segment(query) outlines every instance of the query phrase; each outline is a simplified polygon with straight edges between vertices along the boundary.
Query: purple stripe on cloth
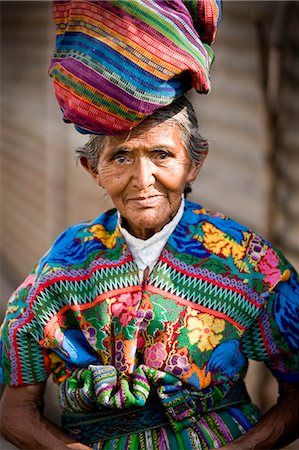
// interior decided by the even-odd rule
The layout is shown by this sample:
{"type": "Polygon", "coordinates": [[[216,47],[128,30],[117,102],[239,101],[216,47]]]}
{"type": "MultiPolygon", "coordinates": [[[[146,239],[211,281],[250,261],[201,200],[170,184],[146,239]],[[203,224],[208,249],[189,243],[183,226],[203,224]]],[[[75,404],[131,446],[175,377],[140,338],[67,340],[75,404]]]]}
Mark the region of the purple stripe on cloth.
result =
{"type": "Polygon", "coordinates": [[[198,46],[198,34],[194,27],[193,22],[188,10],[184,4],[179,0],[171,0],[171,5],[169,10],[167,9],[167,5],[163,4],[163,10],[156,1],[144,0],[144,3],[148,5],[151,9],[156,11],[157,13],[166,17],[178,27],[182,32],[186,36],[187,36],[189,41],[193,41],[194,45],[198,46]],[[189,26],[191,30],[196,34],[196,40],[192,34],[186,29],[185,24],[189,26]]]}
{"type": "MultiPolygon", "coordinates": [[[[99,91],[108,96],[112,96],[116,101],[119,101],[124,104],[127,108],[135,110],[136,103],[140,101],[138,98],[134,97],[117,86],[92,69],[87,66],[83,63],[70,57],[66,58],[60,59],[52,59],[51,67],[57,63],[59,63],[67,70],[93,87],[98,90],[100,85],[101,90],[99,91]]],[[[142,100],[143,106],[143,112],[146,114],[151,114],[157,106],[157,103],[152,103],[148,101],[142,100]]]]}
{"type": "MultiPolygon", "coordinates": [[[[100,387],[96,387],[96,390],[100,392],[100,394],[105,393],[103,392],[108,391],[112,389],[113,385],[111,384],[108,385],[103,387],[101,384],[100,387]]],[[[96,393],[97,395],[97,392],[96,393]]]]}
{"type": "Polygon", "coordinates": [[[228,428],[225,423],[222,419],[220,415],[216,412],[211,412],[212,417],[216,420],[221,430],[221,431],[227,442],[231,442],[233,440],[233,436],[232,435],[229,431],[228,428]]]}
{"type": "MultiPolygon", "coordinates": [[[[143,4],[150,8],[150,10],[154,11],[165,20],[166,17],[177,26],[188,39],[198,46],[198,43],[193,35],[188,32],[182,22],[185,22],[194,32],[198,38],[197,33],[194,28],[191,17],[187,9],[181,1],[171,0],[171,5],[169,9],[167,9],[167,4],[163,3],[163,9],[156,1],[144,0],[143,4]],[[180,20],[176,19],[180,15],[180,20]],[[179,11],[184,9],[184,12],[179,11]],[[173,12],[175,9],[175,15],[173,12]]],[[[155,38],[158,42],[162,40],[164,44],[174,46],[174,42],[151,25],[146,23],[145,21],[141,21],[138,17],[132,15],[124,9],[118,8],[114,8],[117,15],[121,14],[121,17],[125,19],[130,23],[133,23],[137,27],[143,31],[147,28],[144,27],[147,26],[149,34],[155,38]]],[[[177,45],[176,51],[180,49],[177,45]]],[[[112,8],[110,12],[114,12],[112,8]]]]}
{"type": "Polygon", "coordinates": [[[148,384],[148,380],[147,380],[146,376],[143,376],[138,374],[134,374],[134,379],[138,379],[143,381],[147,384],[148,384]]]}
{"type": "Polygon", "coordinates": [[[204,418],[200,418],[199,422],[195,421],[194,424],[196,430],[204,444],[205,444],[206,448],[209,448],[210,443],[207,437],[208,436],[210,435],[210,429],[207,424],[204,418]]]}
{"type": "MultiPolygon", "coordinates": [[[[163,9],[159,6],[156,1],[146,1],[144,0],[143,3],[159,15],[165,20],[165,17],[169,18],[169,21],[176,25],[180,30],[194,46],[201,49],[203,54],[206,55],[206,51],[204,46],[200,40],[198,34],[195,29],[190,15],[187,9],[181,1],[182,0],[171,0],[171,5],[168,11],[167,9],[167,5],[163,4],[163,9]],[[182,22],[186,23],[194,33],[190,33],[182,22]],[[184,8],[184,13],[180,12],[184,8]],[[176,17],[180,16],[180,20],[176,17]]],[[[158,42],[162,42],[170,51],[173,47],[174,52],[173,57],[176,58],[176,54],[181,54],[190,59],[190,53],[174,43],[174,41],[164,35],[150,24],[145,23],[145,21],[141,21],[138,17],[134,16],[124,9],[118,7],[109,2],[107,6],[105,4],[105,9],[116,15],[122,17],[123,22],[126,21],[130,24],[134,24],[142,33],[147,32],[150,36],[152,38],[158,42]]]]}

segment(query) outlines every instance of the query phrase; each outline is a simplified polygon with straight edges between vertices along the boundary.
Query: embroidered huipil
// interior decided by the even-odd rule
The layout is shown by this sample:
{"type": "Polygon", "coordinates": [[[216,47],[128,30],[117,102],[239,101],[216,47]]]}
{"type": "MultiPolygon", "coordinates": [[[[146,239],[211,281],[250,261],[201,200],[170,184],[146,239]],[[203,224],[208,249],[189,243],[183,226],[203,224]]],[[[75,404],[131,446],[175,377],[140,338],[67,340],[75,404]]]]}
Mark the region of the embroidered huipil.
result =
{"type": "MultiPolygon", "coordinates": [[[[73,226],[61,235],[25,281],[10,299],[2,329],[2,366],[4,382],[16,386],[36,383],[44,380],[52,373],[55,381],[62,384],[65,395],[61,403],[67,411],[92,411],[110,408],[143,407],[153,393],[157,394],[168,414],[170,425],[163,429],[164,437],[158,434],[163,428],[152,430],[152,439],[170,443],[169,426],[175,435],[188,433],[176,439],[189,439],[190,448],[217,448],[244,432],[256,422],[258,415],[247,405],[201,416],[189,402],[202,392],[209,392],[209,404],[204,412],[212,410],[245,375],[248,358],[264,361],[277,379],[292,381],[299,380],[298,358],[299,326],[298,322],[299,294],[298,275],[280,253],[259,236],[238,223],[219,214],[207,212],[202,206],[186,201],[184,214],[163,249],[146,282],[141,285],[137,266],[118,227],[117,210],[110,210],[91,223],[73,226]],[[68,382],[75,376],[82,381],[91,380],[92,388],[84,393],[76,404],[77,393],[68,382]]],[[[141,448],[146,439],[142,433],[126,436],[105,441],[108,449],[116,439],[131,439],[132,448],[141,448]]]]}

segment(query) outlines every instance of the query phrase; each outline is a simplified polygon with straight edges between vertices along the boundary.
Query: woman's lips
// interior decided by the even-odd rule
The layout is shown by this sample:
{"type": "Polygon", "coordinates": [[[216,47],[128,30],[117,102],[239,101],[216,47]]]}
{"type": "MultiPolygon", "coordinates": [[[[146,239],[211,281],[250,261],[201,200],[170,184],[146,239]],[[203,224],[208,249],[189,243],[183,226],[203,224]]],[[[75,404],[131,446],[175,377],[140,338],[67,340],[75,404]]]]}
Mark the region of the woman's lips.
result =
{"type": "Polygon", "coordinates": [[[153,195],[155,196],[143,197],[138,197],[130,199],[130,203],[132,203],[137,206],[142,207],[155,207],[157,204],[161,195],[153,195]]]}

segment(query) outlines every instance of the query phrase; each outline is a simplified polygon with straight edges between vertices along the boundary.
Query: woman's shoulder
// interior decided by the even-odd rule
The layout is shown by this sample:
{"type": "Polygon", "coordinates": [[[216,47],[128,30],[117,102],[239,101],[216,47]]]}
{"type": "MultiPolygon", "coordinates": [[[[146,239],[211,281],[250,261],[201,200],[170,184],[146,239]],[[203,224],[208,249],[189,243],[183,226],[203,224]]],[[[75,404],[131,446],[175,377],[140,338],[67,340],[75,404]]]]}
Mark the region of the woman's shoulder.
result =
{"type": "Polygon", "coordinates": [[[188,232],[184,234],[187,235],[205,249],[207,255],[213,255],[222,260],[227,264],[230,261],[233,267],[238,269],[240,273],[251,273],[251,275],[261,276],[268,289],[272,289],[281,281],[287,281],[292,273],[298,281],[298,276],[295,270],[279,249],[258,233],[249,229],[249,228],[219,212],[210,212],[200,205],[188,201],[186,204],[186,220],[188,223],[188,232]]]}
{"type": "Polygon", "coordinates": [[[44,256],[40,259],[38,273],[40,274],[50,271],[68,268],[76,266],[79,268],[84,266],[85,262],[91,258],[93,253],[98,251],[102,248],[107,248],[107,237],[113,235],[115,232],[118,219],[116,209],[111,209],[97,216],[94,220],[81,222],[71,226],[66,229],[55,239],[53,244],[44,256]]]}
{"type": "Polygon", "coordinates": [[[233,238],[234,236],[239,238],[241,233],[247,232],[245,233],[257,234],[252,231],[250,231],[248,227],[233,219],[223,213],[219,211],[212,211],[207,209],[203,206],[194,202],[188,200],[185,204],[185,210],[183,218],[185,221],[191,225],[197,225],[201,226],[205,223],[209,223],[219,230],[229,235],[233,238]]]}

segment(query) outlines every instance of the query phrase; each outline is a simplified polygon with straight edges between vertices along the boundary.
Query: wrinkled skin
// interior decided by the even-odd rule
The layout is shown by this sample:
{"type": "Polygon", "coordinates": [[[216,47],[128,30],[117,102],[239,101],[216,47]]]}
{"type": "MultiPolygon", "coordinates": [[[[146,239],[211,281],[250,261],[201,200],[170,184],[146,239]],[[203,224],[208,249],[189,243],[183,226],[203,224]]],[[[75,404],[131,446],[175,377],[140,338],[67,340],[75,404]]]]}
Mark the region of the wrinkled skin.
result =
{"type": "Polygon", "coordinates": [[[131,134],[123,133],[119,135],[106,138],[106,142],[100,154],[98,165],[95,172],[84,158],[80,161],[95,179],[97,184],[105,189],[126,223],[128,230],[137,237],[145,239],[162,229],[174,216],[178,210],[181,202],[181,197],[187,182],[192,182],[196,177],[202,164],[194,164],[191,160],[188,152],[180,140],[180,133],[177,127],[162,123],[154,125],[145,124],[133,130],[131,134]]]}
{"type": "Polygon", "coordinates": [[[55,425],[44,418],[42,414],[43,398],[45,387],[45,383],[39,383],[35,385],[23,387],[14,387],[6,386],[1,399],[1,415],[0,430],[5,439],[12,443],[17,447],[22,449],[47,450],[45,449],[60,450],[69,449],[86,450],[91,448],[71,439],[66,435],[55,425]]]}

